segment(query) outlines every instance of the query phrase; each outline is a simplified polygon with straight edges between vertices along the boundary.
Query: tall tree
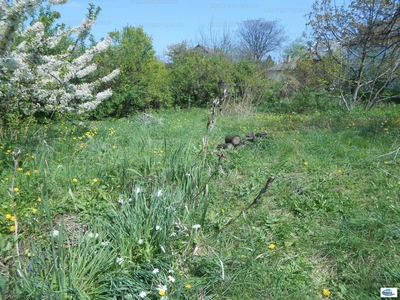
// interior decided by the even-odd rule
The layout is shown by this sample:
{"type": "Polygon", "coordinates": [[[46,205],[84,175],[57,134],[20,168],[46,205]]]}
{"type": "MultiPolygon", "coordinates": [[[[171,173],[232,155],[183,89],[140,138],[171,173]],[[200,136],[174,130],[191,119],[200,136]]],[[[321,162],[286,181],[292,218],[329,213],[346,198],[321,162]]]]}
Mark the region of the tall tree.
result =
{"type": "MultiPolygon", "coordinates": [[[[325,51],[324,55],[328,55],[344,72],[325,72],[328,77],[328,81],[334,84],[342,101],[349,110],[358,104],[363,103],[367,109],[382,101],[396,97],[394,91],[400,80],[400,5],[398,0],[352,0],[349,5],[337,6],[333,0],[317,0],[313,6],[313,10],[309,15],[309,20],[307,24],[312,30],[311,37],[317,45],[322,45],[325,51]]],[[[317,46],[316,51],[317,56],[321,57],[321,47],[317,46]]]]}
{"type": "Polygon", "coordinates": [[[164,64],[156,59],[151,39],[144,31],[142,27],[125,26],[121,31],[114,31],[109,33],[112,40],[112,44],[107,51],[98,56],[96,60],[99,67],[100,76],[109,72],[118,65],[120,69],[120,74],[112,83],[114,94],[108,101],[101,104],[96,111],[93,112],[93,116],[98,118],[110,116],[115,117],[123,117],[133,113],[139,110],[144,110],[148,108],[158,108],[162,106],[167,106],[170,99],[167,71],[164,64]]]}
{"type": "Polygon", "coordinates": [[[269,53],[279,49],[287,38],[285,34],[284,27],[277,20],[271,21],[266,21],[261,18],[254,20],[247,20],[242,22],[238,30],[238,34],[241,42],[241,46],[246,56],[258,62],[259,62],[266,58],[269,53]]]}

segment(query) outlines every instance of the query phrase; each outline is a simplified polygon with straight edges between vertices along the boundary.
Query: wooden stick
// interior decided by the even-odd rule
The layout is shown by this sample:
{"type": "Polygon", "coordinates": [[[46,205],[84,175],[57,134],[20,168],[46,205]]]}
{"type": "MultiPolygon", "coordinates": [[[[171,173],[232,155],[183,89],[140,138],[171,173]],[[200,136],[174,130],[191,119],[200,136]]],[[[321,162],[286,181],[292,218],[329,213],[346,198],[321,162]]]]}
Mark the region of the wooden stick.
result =
{"type": "Polygon", "coordinates": [[[272,183],[275,179],[274,177],[270,177],[267,181],[265,185],[260,191],[258,195],[249,206],[248,206],[238,214],[235,218],[230,220],[227,224],[222,227],[219,231],[220,232],[225,229],[230,225],[236,221],[240,216],[246,212],[261,199],[261,196],[265,193],[266,193],[272,183]]]}

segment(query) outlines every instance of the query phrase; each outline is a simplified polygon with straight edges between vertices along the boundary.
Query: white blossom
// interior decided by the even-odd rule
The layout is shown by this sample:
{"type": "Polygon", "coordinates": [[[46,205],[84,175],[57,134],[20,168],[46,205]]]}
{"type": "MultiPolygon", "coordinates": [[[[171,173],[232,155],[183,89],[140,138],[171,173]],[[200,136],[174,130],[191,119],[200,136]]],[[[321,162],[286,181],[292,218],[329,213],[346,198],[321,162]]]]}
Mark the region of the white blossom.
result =
{"type": "Polygon", "coordinates": [[[157,231],[158,231],[162,229],[162,227],[158,225],[155,227],[156,232],[157,231]]]}
{"type": "Polygon", "coordinates": [[[158,190],[157,194],[157,198],[158,197],[162,196],[162,190],[160,190],[162,189],[158,190]]]}
{"type": "Polygon", "coordinates": [[[93,238],[97,239],[99,235],[98,233],[94,233],[90,232],[89,234],[88,232],[88,236],[89,238],[93,238]]]}
{"type": "Polygon", "coordinates": [[[87,37],[95,21],[95,19],[84,19],[81,24],[73,29],[73,31],[77,33],[78,40],[79,39],[83,39],[87,37]]]}
{"type": "MultiPolygon", "coordinates": [[[[90,63],[95,55],[106,50],[111,45],[111,38],[107,37],[96,45],[88,49],[78,57],[72,60],[71,55],[76,50],[76,43],[72,43],[68,48],[67,52],[49,55],[44,55],[46,49],[51,49],[57,46],[63,38],[74,33],[77,39],[86,37],[95,22],[95,18],[87,18],[77,27],[65,31],[59,30],[54,36],[45,38],[44,33],[45,29],[43,23],[36,22],[23,31],[21,28],[26,12],[33,12],[42,2],[38,0],[16,0],[7,5],[4,1],[0,1],[0,69],[3,75],[0,79],[0,85],[2,89],[2,95],[6,95],[5,102],[9,99],[32,99],[29,108],[21,107],[26,114],[31,114],[37,111],[52,112],[56,111],[63,112],[70,112],[74,111],[80,113],[95,109],[100,103],[112,95],[111,88],[96,94],[95,91],[102,82],[108,82],[120,73],[118,69],[103,77],[90,83],[74,84],[69,81],[75,78],[83,78],[95,70],[97,65],[90,63]],[[12,48],[17,33],[21,36],[27,37],[24,41],[12,48]]],[[[50,4],[62,4],[68,2],[65,0],[50,0],[50,4]]]]}
{"type": "Polygon", "coordinates": [[[117,264],[122,265],[122,264],[124,261],[124,259],[120,257],[117,257],[116,262],[117,264]]]}
{"type": "Polygon", "coordinates": [[[44,25],[40,22],[35,22],[34,24],[27,28],[25,34],[30,35],[38,34],[43,33],[44,29],[44,25]]]}
{"type": "Polygon", "coordinates": [[[94,55],[94,54],[86,52],[84,54],[77,58],[72,62],[73,65],[77,67],[85,65],[93,59],[94,55]]]}
{"type": "Polygon", "coordinates": [[[59,235],[59,231],[57,230],[53,230],[52,235],[54,236],[52,237],[57,237],[59,235]]]}
{"type": "Polygon", "coordinates": [[[120,74],[120,71],[121,70],[117,69],[113,71],[108,75],[106,76],[101,79],[102,82],[108,82],[115,78],[116,76],[120,74]]]}
{"type": "Polygon", "coordinates": [[[97,94],[96,97],[96,101],[100,101],[100,102],[110,97],[111,95],[112,97],[112,93],[111,89],[108,89],[104,91],[97,94]]]}
{"type": "Polygon", "coordinates": [[[159,273],[159,269],[157,268],[156,268],[151,272],[154,274],[155,274],[159,273]]]}
{"type": "Polygon", "coordinates": [[[196,224],[191,227],[194,229],[198,229],[202,226],[200,224],[196,224]]]}
{"type": "Polygon", "coordinates": [[[145,298],[147,295],[147,293],[143,291],[139,293],[139,297],[141,298],[145,298]]]}
{"type": "Polygon", "coordinates": [[[106,50],[111,44],[111,39],[108,35],[105,39],[100,42],[90,50],[96,53],[98,52],[102,52],[106,50]]]}
{"type": "Polygon", "coordinates": [[[86,76],[91,73],[97,69],[97,65],[96,64],[92,64],[87,67],[81,70],[76,73],[76,77],[81,78],[85,77],[86,76]]]}
{"type": "Polygon", "coordinates": [[[168,281],[173,282],[175,282],[175,278],[171,276],[166,277],[168,278],[168,281]]]}

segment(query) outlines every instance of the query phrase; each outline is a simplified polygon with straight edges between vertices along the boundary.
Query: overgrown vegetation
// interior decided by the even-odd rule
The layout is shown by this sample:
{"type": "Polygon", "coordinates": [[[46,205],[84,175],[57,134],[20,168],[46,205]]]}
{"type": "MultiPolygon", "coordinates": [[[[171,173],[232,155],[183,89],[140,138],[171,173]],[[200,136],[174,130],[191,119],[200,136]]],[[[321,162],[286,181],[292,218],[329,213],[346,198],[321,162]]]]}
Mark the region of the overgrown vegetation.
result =
{"type": "MultiPolygon", "coordinates": [[[[73,39],[67,34],[55,49],[41,49],[49,54],[64,53],[74,43],[74,60],[84,53],[97,63],[77,72],[70,82],[79,87],[95,81],[94,92],[114,90],[114,95],[86,114],[75,114],[65,111],[28,112],[13,101],[19,97],[2,98],[1,104],[11,109],[0,113],[0,292],[2,299],[236,299],[377,299],[381,287],[400,287],[400,231],[397,225],[400,220],[399,107],[394,104],[369,103],[373,88],[357,79],[359,98],[344,98],[344,89],[355,87],[347,67],[337,61],[333,52],[318,58],[299,39],[285,49],[285,53],[294,57],[297,67],[282,72],[281,81],[270,80],[267,72],[273,60],[264,59],[268,51],[239,56],[227,33],[223,34],[224,44],[212,39],[213,49],[202,46],[192,47],[186,42],[169,47],[170,63],[166,64],[156,59],[151,39],[141,28],[127,27],[111,33],[112,45],[105,51],[92,56],[82,39],[73,39]],[[217,148],[228,134],[254,136],[256,132],[264,137],[227,150],[217,148]],[[370,111],[362,110],[357,103],[363,103],[370,111]],[[345,75],[345,82],[331,81],[345,75]]],[[[52,38],[63,25],[54,24],[59,14],[43,8],[32,19],[44,22],[37,34],[52,38]]],[[[283,33],[278,23],[259,20],[242,24],[272,27],[283,33]]],[[[91,23],[100,11],[90,4],[88,19],[91,23]]],[[[394,78],[389,92],[380,94],[385,97],[396,91],[394,78]]],[[[30,104],[32,100],[28,92],[23,100],[30,104]]],[[[275,47],[284,39],[276,35],[275,47]]],[[[390,40],[396,39],[395,31],[391,31],[390,40]]],[[[397,27],[398,10],[393,21],[397,27]]],[[[14,40],[14,48],[22,41],[14,40]]]]}
{"type": "Polygon", "coordinates": [[[400,233],[395,224],[399,221],[398,168],[399,162],[395,154],[385,155],[396,148],[400,126],[397,107],[386,107],[372,112],[334,113],[309,112],[305,114],[256,113],[248,117],[220,116],[209,138],[208,148],[203,148],[202,138],[206,133],[207,111],[196,109],[139,116],[117,121],[85,123],[87,129],[66,122],[32,129],[26,138],[2,142],[0,148],[2,205],[1,222],[1,288],[4,299],[138,299],[145,294],[150,299],[166,295],[171,299],[254,299],[258,298],[291,299],[318,299],[328,294],[335,299],[376,299],[381,286],[396,286],[400,284],[398,245],[400,233]],[[244,135],[250,131],[258,132],[267,130],[269,138],[258,143],[222,152],[214,148],[229,133],[244,135]],[[276,178],[266,194],[250,209],[225,230],[219,231],[252,202],[271,175],[276,178]],[[13,154],[18,147],[22,150],[15,163],[13,154]]]}

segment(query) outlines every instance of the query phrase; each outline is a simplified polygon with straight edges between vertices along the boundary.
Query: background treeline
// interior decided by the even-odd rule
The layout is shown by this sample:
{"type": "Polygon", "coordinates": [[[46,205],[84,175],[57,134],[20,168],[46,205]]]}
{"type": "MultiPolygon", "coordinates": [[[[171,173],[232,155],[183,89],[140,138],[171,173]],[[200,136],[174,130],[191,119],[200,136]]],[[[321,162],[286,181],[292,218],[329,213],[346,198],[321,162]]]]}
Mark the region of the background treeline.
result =
{"type": "Polygon", "coordinates": [[[221,97],[222,92],[226,89],[232,101],[239,99],[258,103],[264,100],[270,84],[267,79],[265,66],[251,60],[244,60],[236,61],[231,59],[222,51],[211,52],[207,47],[191,47],[185,42],[169,47],[168,55],[170,59],[170,63],[163,63],[156,58],[151,39],[145,33],[141,27],[126,26],[122,31],[111,32],[114,44],[106,52],[98,57],[96,63],[100,66],[99,71],[105,74],[117,66],[120,66],[121,74],[112,82],[113,96],[102,104],[91,114],[93,118],[116,117],[125,117],[135,112],[150,109],[159,109],[173,106],[182,108],[195,107],[205,107],[217,97],[221,97]]]}
{"type": "MultiPolygon", "coordinates": [[[[326,6],[315,5],[315,12],[309,15],[307,24],[312,30],[307,42],[299,38],[288,45],[280,52],[281,62],[274,62],[269,54],[278,53],[287,39],[285,31],[278,21],[268,21],[261,19],[243,21],[234,33],[225,27],[222,32],[201,32],[199,40],[194,44],[186,41],[168,46],[164,61],[158,58],[152,44],[152,40],[141,27],[126,26],[122,30],[109,33],[113,45],[93,59],[98,69],[83,79],[74,79],[74,84],[88,83],[108,74],[118,67],[120,74],[112,80],[98,86],[98,92],[111,88],[114,94],[89,113],[80,117],[96,119],[125,117],[137,112],[153,109],[170,108],[208,107],[215,98],[220,98],[226,89],[226,105],[238,110],[254,109],[260,106],[282,111],[303,112],[314,108],[325,110],[333,107],[350,110],[360,105],[368,109],[381,102],[399,101],[398,93],[400,78],[399,64],[400,10],[396,2],[366,4],[357,0],[348,8],[339,8],[327,1],[326,6]],[[353,16],[359,16],[344,29],[340,31],[339,21],[330,17],[335,9],[342,21],[353,16]],[[274,71],[277,76],[273,76],[270,68],[276,66],[274,71]],[[372,18],[366,26],[362,20],[372,18]],[[373,12],[369,18],[368,12],[373,12]]],[[[20,124],[24,121],[40,122],[69,115],[55,112],[29,114],[28,106],[37,104],[31,95],[25,95],[25,99],[1,98],[0,127],[5,128],[20,124]]],[[[47,7],[42,7],[30,16],[30,24],[40,21],[44,24],[46,36],[55,36],[58,30],[66,27],[59,23],[60,14],[47,7]]],[[[93,37],[84,40],[66,37],[55,49],[46,49],[50,54],[65,53],[70,45],[75,43],[79,45],[72,59],[97,43],[93,37]]],[[[90,4],[87,15],[97,16],[101,10],[90,4]]],[[[16,36],[13,47],[18,47],[23,40],[24,36],[16,36]]]]}

